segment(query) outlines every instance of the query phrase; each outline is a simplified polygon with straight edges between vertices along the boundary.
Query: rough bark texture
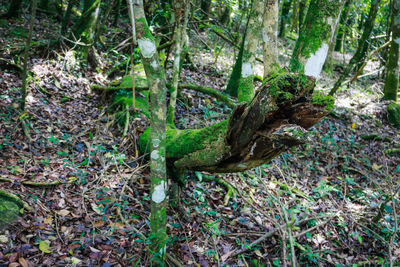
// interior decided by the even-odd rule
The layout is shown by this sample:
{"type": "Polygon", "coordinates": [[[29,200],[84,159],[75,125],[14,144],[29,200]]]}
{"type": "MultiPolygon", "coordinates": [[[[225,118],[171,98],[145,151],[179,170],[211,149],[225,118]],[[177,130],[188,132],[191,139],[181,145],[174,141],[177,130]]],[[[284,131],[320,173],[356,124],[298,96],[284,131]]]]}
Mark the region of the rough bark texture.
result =
{"type": "Polygon", "coordinates": [[[368,17],[364,25],[364,29],[361,38],[359,39],[358,46],[356,52],[348,64],[330,92],[329,95],[334,95],[344,81],[357,63],[363,62],[367,54],[369,43],[369,39],[371,35],[375,21],[379,8],[381,0],[373,0],[371,4],[368,17]]]}
{"type": "Polygon", "coordinates": [[[386,66],[386,77],[384,89],[384,97],[385,99],[397,101],[398,90],[399,82],[399,68],[398,64],[399,56],[400,34],[400,0],[393,0],[392,11],[392,40],[390,45],[390,49],[388,59],[386,66]]]}
{"type": "Polygon", "coordinates": [[[273,69],[274,65],[278,65],[278,54],[277,41],[278,19],[278,0],[266,0],[265,3],[263,22],[262,36],[263,44],[263,54],[264,74],[264,78],[268,77],[273,69]]]}
{"type": "Polygon", "coordinates": [[[294,72],[303,72],[306,74],[317,78],[321,71],[327,55],[329,47],[329,45],[333,38],[335,29],[338,19],[340,8],[342,4],[342,0],[335,1],[323,0],[311,0],[305,20],[300,32],[290,63],[290,69],[294,72]]]}
{"type": "Polygon", "coordinates": [[[238,94],[238,102],[250,102],[254,95],[254,88],[253,84],[254,68],[256,60],[256,54],[257,46],[261,38],[261,31],[263,26],[262,22],[263,18],[264,8],[262,1],[258,0],[253,0],[252,7],[247,27],[243,50],[243,55],[241,73],[241,77],[239,81],[238,94]]]}
{"type": "Polygon", "coordinates": [[[166,198],[167,184],[167,179],[165,155],[166,105],[166,94],[167,90],[164,72],[160,64],[155,42],[153,37],[147,24],[143,8],[143,0],[135,0],[134,11],[136,26],[137,40],[140,51],[150,90],[150,107],[151,111],[150,122],[150,147],[151,191],[151,221],[150,250],[153,254],[153,265],[157,265],[164,260],[167,235],[166,232],[166,210],[167,202],[166,198]]]}
{"type": "MultiPolygon", "coordinates": [[[[306,129],[312,126],[325,116],[329,109],[333,107],[333,98],[323,96],[319,94],[312,96],[312,92],[315,85],[315,79],[304,75],[282,74],[278,76],[271,77],[266,86],[261,87],[249,105],[245,104],[237,106],[229,119],[205,128],[181,130],[171,128],[167,130],[166,144],[167,150],[167,161],[169,166],[179,169],[184,169],[215,172],[237,172],[247,170],[261,165],[269,161],[282,152],[291,147],[306,142],[306,129]]],[[[149,137],[149,130],[146,130],[139,140],[139,145],[142,152],[150,152],[147,148],[149,137]]]]}

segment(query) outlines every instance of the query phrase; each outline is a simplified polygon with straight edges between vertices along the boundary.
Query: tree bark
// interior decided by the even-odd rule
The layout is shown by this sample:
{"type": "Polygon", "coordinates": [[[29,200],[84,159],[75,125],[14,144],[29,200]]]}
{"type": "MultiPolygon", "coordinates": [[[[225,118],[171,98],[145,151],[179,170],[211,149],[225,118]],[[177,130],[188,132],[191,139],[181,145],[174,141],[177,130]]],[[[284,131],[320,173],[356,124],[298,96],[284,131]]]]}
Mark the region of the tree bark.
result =
{"type": "Polygon", "coordinates": [[[165,74],[160,64],[155,42],[145,17],[142,0],[135,0],[134,11],[137,39],[150,90],[149,96],[150,100],[150,110],[151,108],[149,135],[151,156],[150,157],[151,183],[151,216],[150,221],[151,229],[150,250],[152,254],[152,264],[159,267],[164,262],[165,256],[167,235],[166,232],[166,213],[167,201],[166,196],[167,188],[166,157],[165,153],[166,149],[165,145],[166,115],[167,110],[166,105],[166,97],[167,89],[166,85],[165,74]]]}
{"type": "Polygon", "coordinates": [[[61,34],[64,35],[67,29],[70,22],[71,12],[72,14],[72,9],[75,4],[77,0],[69,0],[68,3],[68,5],[63,18],[61,28],[61,34]]]}
{"type": "Polygon", "coordinates": [[[185,39],[186,29],[188,21],[188,16],[190,8],[190,1],[181,0],[180,1],[176,1],[175,6],[176,25],[175,28],[175,51],[173,69],[172,81],[172,85],[170,89],[170,96],[168,112],[167,117],[167,123],[174,125],[175,114],[175,109],[178,87],[180,72],[182,64],[180,63],[185,59],[181,57],[183,53],[182,49],[184,45],[185,39]]]}
{"type": "Polygon", "coordinates": [[[286,34],[286,22],[287,22],[290,9],[292,0],[283,0],[283,4],[282,8],[281,17],[279,28],[279,32],[278,36],[281,38],[284,38],[286,34]]]}
{"type": "Polygon", "coordinates": [[[19,13],[21,8],[22,0],[12,0],[11,2],[10,0],[10,5],[6,14],[5,14],[1,17],[7,18],[11,18],[18,17],[19,13]]]}
{"type": "Polygon", "coordinates": [[[363,62],[366,56],[368,50],[369,44],[369,39],[371,35],[376,17],[378,12],[381,0],[374,0],[371,4],[368,17],[364,25],[364,29],[361,37],[359,40],[357,49],[354,55],[351,59],[349,63],[346,67],[336,83],[329,93],[331,96],[335,94],[343,82],[345,80],[356,64],[363,62]]]}
{"type": "Polygon", "coordinates": [[[339,26],[338,31],[336,38],[335,46],[334,51],[338,51],[342,52],[343,50],[342,39],[345,33],[347,27],[346,23],[347,23],[349,13],[351,9],[351,6],[353,2],[353,0],[346,0],[342,14],[340,18],[339,26]]]}
{"type": "MultiPolygon", "coordinates": [[[[259,166],[269,161],[282,152],[293,146],[306,142],[306,129],[312,126],[324,117],[333,106],[333,97],[324,97],[319,94],[312,96],[312,92],[315,85],[315,79],[304,75],[284,74],[279,76],[271,77],[267,84],[258,91],[250,104],[243,104],[236,107],[229,119],[208,127],[200,129],[191,129],[181,130],[169,128],[166,135],[167,164],[172,168],[184,170],[193,170],[215,172],[241,172],[259,166]]],[[[148,152],[149,130],[147,129],[140,138],[139,145],[142,152],[148,152]]]]}
{"type": "Polygon", "coordinates": [[[263,44],[263,54],[264,76],[263,74],[264,79],[270,75],[273,68],[279,65],[278,60],[277,36],[278,26],[278,0],[265,0],[263,22],[262,36],[263,44]]]}
{"type": "Polygon", "coordinates": [[[27,81],[28,63],[29,53],[31,42],[33,30],[34,22],[36,16],[37,4],[37,0],[33,0],[32,2],[31,9],[31,15],[29,25],[29,29],[28,36],[26,40],[24,57],[24,61],[22,77],[22,110],[25,110],[26,99],[27,93],[27,81]]]}
{"type": "Polygon", "coordinates": [[[294,51],[291,59],[290,66],[291,71],[296,72],[303,72],[307,75],[317,78],[320,74],[328,52],[329,46],[333,39],[340,9],[343,0],[334,1],[320,0],[311,0],[305,20],[296,43],[294,51]]]}
{"type": "Polygon", "coordinates": [[[392,11],[392,39],[390,45],[390,49],[388,59],[386,66],[386,78],[384,88],[384,99],[392,100],[397,101],[398,90],[399,82],[399,67],[398,63],[399,57],[400,32],[400,18],[399,20],[400,12],[400,0],[393,0],[392,11]]]}
{"type": "Polygon", "coordinates": [[[239,81],[238,94],[238,103],[249,102],[253,98],[254,94],[254,87],[253,83],[254,75],[254,70],[256,59],[256,52],[259,41],[261,36],[261,32],[263,24],[259,22],[261,22],[263,18],[264,8],[263,2],[260,0],[253,0],[252,7],[246,32],[246,40],[244,43],[243,55],[241,73],[241,77],[239,81]]]}

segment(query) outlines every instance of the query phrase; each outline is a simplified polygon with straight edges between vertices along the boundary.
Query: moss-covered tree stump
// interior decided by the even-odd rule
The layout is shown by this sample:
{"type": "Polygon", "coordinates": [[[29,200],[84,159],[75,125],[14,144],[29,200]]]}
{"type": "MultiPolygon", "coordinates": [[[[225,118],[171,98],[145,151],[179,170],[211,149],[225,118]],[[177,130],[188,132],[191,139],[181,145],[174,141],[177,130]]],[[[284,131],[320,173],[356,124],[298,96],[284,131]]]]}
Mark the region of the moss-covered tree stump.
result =
{"type": "MultiPolygon", "coordinates": [[[[260,88],[251,102],[237,105],[230,118],[211,126],[200,129],[193,129],[179,130],[171,127],[166,131],[167,166],[178,169],[216,172],[220,173],[245,171],[261,165],[269,161],[290,147],[304,143],[307,138],[307,129],[322,119],[333,107],[333,98],[317,94],[312,95],[315,84],[314,78],[303,75],[285,73],[270,79],[265,85],[260,88]]],[[[145,153],[149,151],[149,128],[140,137],[139,144],[141,152],[145,153]]],[[[151,158],[159,155],[150,155],[151,158]]]]}
{"type": "Polygon", "coordinates": [[[395,102],[394,102],[387,106],[387,116],[388,120],[395,128],[400,129],[400,104],[395,102]]]}

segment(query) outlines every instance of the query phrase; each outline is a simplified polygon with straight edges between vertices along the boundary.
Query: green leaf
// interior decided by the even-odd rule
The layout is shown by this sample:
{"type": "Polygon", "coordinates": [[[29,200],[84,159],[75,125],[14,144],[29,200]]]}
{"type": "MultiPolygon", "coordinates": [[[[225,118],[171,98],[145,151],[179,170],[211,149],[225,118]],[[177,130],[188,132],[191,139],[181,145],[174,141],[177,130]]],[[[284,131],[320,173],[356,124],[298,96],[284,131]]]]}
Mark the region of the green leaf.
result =
{"type": "Polygon", "coordinates": [[[44,253],[51,253],[49,244],[48,245],[48,241],[42,241],[39,243],[39,247],[40,251],[42,251],[44,253]]]}

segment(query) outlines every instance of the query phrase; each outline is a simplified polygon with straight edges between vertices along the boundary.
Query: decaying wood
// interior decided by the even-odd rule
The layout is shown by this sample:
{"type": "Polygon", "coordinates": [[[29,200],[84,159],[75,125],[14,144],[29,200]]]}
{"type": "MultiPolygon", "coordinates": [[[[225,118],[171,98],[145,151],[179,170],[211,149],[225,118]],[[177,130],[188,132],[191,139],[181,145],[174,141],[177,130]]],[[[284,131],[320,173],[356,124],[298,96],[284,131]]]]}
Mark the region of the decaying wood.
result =
{"type": "MultiPolygon", "coordinates": [[[[315,83],[313,78],[302,75],[284,74],[271,80],[257,92],[251,103],[237,106],[228,120],[200,129],[189,129],[185,130],[171,129],[167,130],[167,161],[170,166],[180,169],[215,172],[237,172],[247,170],[261,165],[269,161],[290,147],[304,143],[307,139],[307,129],[322,119],[328,113],[327,102],[313,100],[312,95],[315,83]]],[[[141,152],[147,151],[148,134],[146,130],[140,139],[141,152]]]]}

